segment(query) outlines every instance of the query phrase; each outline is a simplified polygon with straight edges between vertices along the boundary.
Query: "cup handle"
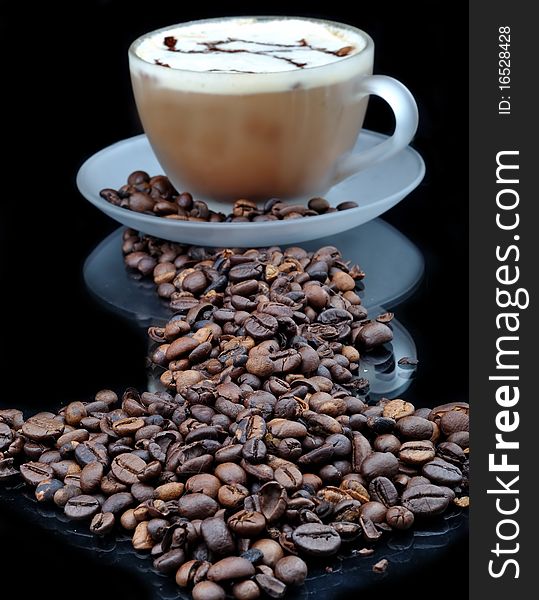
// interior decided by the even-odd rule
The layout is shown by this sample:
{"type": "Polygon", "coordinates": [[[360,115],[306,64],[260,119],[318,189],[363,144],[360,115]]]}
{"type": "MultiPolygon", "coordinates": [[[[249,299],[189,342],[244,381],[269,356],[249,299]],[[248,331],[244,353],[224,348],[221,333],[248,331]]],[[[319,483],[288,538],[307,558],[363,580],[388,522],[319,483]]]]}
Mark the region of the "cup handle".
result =
{"type": "Polygon", "coordinates": [[[337,169],[333,184],[337,183],[350,176],[395,154],[407,146],[413,138],[418,126],[418,111],[416,103],[410,91],[401,83],[392,77],[381,75],[370,75],[363,78],[361,82],[361,89],[358,96],[358,100],[368,94],[378,95],[388,103],[394,112],[396,125],[393,135],[388,139],[363,152],[352,154],[346,157],[337,165],[337,169]]]}

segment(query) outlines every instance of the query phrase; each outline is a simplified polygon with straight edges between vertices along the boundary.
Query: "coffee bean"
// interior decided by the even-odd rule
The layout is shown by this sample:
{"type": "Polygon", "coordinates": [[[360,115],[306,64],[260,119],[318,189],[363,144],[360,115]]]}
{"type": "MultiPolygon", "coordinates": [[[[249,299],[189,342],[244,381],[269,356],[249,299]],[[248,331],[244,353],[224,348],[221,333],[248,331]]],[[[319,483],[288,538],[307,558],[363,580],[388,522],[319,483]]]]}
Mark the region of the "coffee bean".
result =
{"type": "Polygon", "coordinates": [[[159,573],[171,573],[177,571],[180,566],[185,562],[185,553],[183,549],[177,548],[163,554],[153,561],[153,566],[159,573]]]}
{"type": "Polygon", "coordinates": [[[235,544],[229,529],[222,517],[211,517],[206,519],[202,522],[201,529],[202,535],[209,549],[218,556],[225,556],[234,553],[235,548],[235,544]]]}
{"type": "Polygon", "coordinates": [[[63,482],[56,479],[45,479],[40,482],[37,486],[35,491],[35,495],[36,499],[40,502],[48,502],[52,501],[56,492],[64,487],[63,482]]]}
{"type": "Polygon", "coordinates": [[[232,484],[239,483],[243,485],[247,482],[247,476],[245,470],[240,466],[232,462],[220,463],[215,469],[214,475],[218,477],[221,482],[225,484],[232,484]]]}
{"type": "MultiPolygon", "coordinates": [[[[443,442],[437,445],[436,451],[436,455],[442,459],[455,465],[460,466],[464,463],[466,459],[466,455],[462,449],[458,444],[451,442],[443,442]]],[[[41,457],[41,461],[43,461],[43,457],[41,457]]]]}
{"type": "Polygon", "coordinates": [[[64,508],[65,515],[72,520],[86,520],[91,518],[100,511],[100,503],[94,496],[84,495],[80,495],[69,499],[64,508]]]}
{"type": "Polygon", "coordinates": [[[394,506],[398,501],[399,495],[392,481],[386,477],[380,476],[382,477],[376,477],[369,483],[369,491],[371,499],[379,502],[388,507],[394,506]]]}
{"type": "Polygon", "coordinates": [[[238,556],[230,556],[222,559],[214,564],[208,571],[208,580],[217,582],[229,580],[234,580],[251,577],[255,574],[255,569],[251,562],[238,556]]]}
{"type": "Polygon", "coordinates": [[[143,521],[138,523],[135,530],[132,538],[132,542],[134,549],[139,550],[150,550],[153,546],[153,541],[148,531],[148,521],[143,521]]]}
{"type": "Polygon", "coordinates": [[[284,552],[281,546],[277,541],[266,538],[257,540],[251,547],[262,552],[261,563],[269,567],[274,568],[275,564],[284,556],[284,552]]]}
{"type": "Polygon", "coordinates": [[[400,435],[405,438],[417,440],[427,440],[431,438],[434,432],[432,421],[416,416],[407,416],[397,420],[397,430],[400,435]]]}
{"type": "Polygon", "coordinates": [[[127,508],[133,504],[134,500],[133,495],[127,492],[121,492],[109,496],[103,504],[102,509],[104,513],[111,513],[115,515],[118,514],[123,513],[127,508]]]}
{"type": "Polygon", "coordinates": [[[106,447],[102,444],[91,441],[84,442],[77,445],[74,451],[74,457],[81,467],[83,467],[93,462],[99,461],[104,467],[108,467],[109,463],[109,458],[106,447]]]}
{"type": "Polygon", "coordinates": [[[277,319],[269,314],[261,313],[255,313],[245,321],[244,326],[246,333],[256,339],[263,340],[272,338],[277,330],[279,325],[277,319]]]}
{"type": "Polygon", "coordinates": [[[437,515],[443,512],[448,507],[450,500],[447,490],[435,485],[427,484],[423,484],[407,488],[402,495],[402,505],[409,510],[416,516],[424,517],[437,515]]]}
{"type": "Polygon", "coordinates": [[[444,434],[448,436],[457,432],[468,431],[469,427],[469,416],[465,412],[456,410],[447,412],[441,417],[440,426],[444,434]]]}
{"type": "Polygon", "coordinates": [[[303,482],[303,477],[301,471],[293,466],[284,466],[276,469],[274,473],[275,480],[288,492],[290,493],[300,488],[303,482]]]}
{"type": "Polygon", "coordinates": [[[359,512],[360,516],[365,519],[369,520],[375,523],[380,523],[385,521],[387,511],[387,507],[385,505],[378,501],[371,500],[371,501],[365,503],[360,507],[359,512]]]}
{"type": "Polygon", "coordinates": [[[404,417],[414,415],[415,407],[410,403],[400,399],[394,399],[385,404],[383,410],[383,416],[398,420],[404,417]]]}
{"type": "Polygon", "coordinates": [[[246,510],[241,510],[233,515],[228,521],[229,528],[240,537],[249,538],[254,537],[261,533],[265,529],[266,523],[266,519],[262,513],[246,510]]]}
{"type": "Polygon", "coordinates": [[[432,442],[425,440],[420,441],[412,441],[403,443],[400,448],[399,455],[400,460],[408,464],[417,465],[425,463],[433,459],[435,455],[435,451],[432,442]]]}
{"type": "Polygon", "coordinates": [[[339,534],[330,526],[316,523],[307,523],[296,528],[293,534],[293,540],[298,549],[307,554],[315,556],[324,556],[334,554],[340,549],[341,541],[339,534]]]}
{"type": "Polygon", "coordinates": [[[455,465],[439,458],[435,458],[423,465],[422,474],[436,484],[444,486],[454,487],[458,485],[462,482],[462,471],[455,465]]]}
{"type": "Polygon", "coordinates": [[[35,487],[44,480],[54,479],[54,473],[52,467],[48,464],[32,461],[21,465],[20,469],[20,473],[26,483],[31,486],[35,487]]]}
{"type": "Polygon", "coordinates": [[[301,585],[303,584],[308,572],[307,565],[302,559],[296,556],[286,556],[277,562],[274,569],[275,576],[284,583],[288,585],[301,585]]]}
{"type": "Polygon", "coordinates": [[[360,328],[356,337],[356,343],[363,347],[366,351],[371,350],[376,347],[385,344],[393,339],[393,331],[385,324],[371,321],[360,328]]]}
{"type": "Polygon", "coordinates": [[[213,475],[202,473],[204,474],[194,475],[188,479],[185,484],[185,491],[192,493],[201,493],[214,499],[216,498],[221,486],[221,483],[219,479],[213,475]]]}
{"type": "Polygon", "coordinates": [[[110,512],[102,512],[96,514],[92,519],[90,526],[90,531],[97,535],[105,535],[111,531],[114,527],[115,521],[114,515],[110,512]]]}
{"type": "Polygon", "coordinates": [[[60,422],[49,417],[34,416],[27,420],[22,426],[21,431],[26,437],[37,442],[47,442],[60,437],[64,430],[64,425],[60,422]]]}
{"type": "Polygon", "coordinates": [[[185,495],[179,499],[178,504],[179,515],[189,519],[194,519],[205,518],[209,516],[213,516],[219,507],[216,501],[210,497],[200,493],[194,493],[185,495]]]}
{"type": "Polygon", "coordinates": [[[212,581],[201,581],[195,585],[192,591],[193,600],[225,600],[226,595],[224,589],[220,586],[212,581]]]}
{"type": "Polygon", "coordinates": [[[124,453],[116,457],[111,464],[111,470],[114,475],[119,481],[128,485],[131,485],[138,482],[138,475],[143,472],[144,468],[146,467],[146,463],[141,458],[129,453],[124,453]]]}
{"type": "Polygon", "coordinates": [[[273,598],[281,598],[285,596],[287,590],[286,586],[283,582],[276,578],[270,575],[262,574],[257,574],[255,577],[255,581],[263,592],[267,595],[273,598]]]}
{"type": "Polygon", "coordinates": [[[282,485],[276,481],[270,481],[262,486],[258,493],[258,498],[260,506],[260,510],[268,522],[277,521],[284,513],[287,506],[287,495],[286,491],[282,485]]]}
{"type": "Polygon", "coordinates": [[[262,440],[257,438],[252,438],[246,441],[242,449],[242,455],[247,461],[255,463],[259,463],[263,461],[266,456],[267,450],[266,446],[262,440]]]}
{"type": "Polygon", "coordinates": [[[397,458],[393,454],[378,452],[374,452],[366,457],[361,464],[361,474],[366,478],[371,479],[378,476],[382,476],[390,478],[395,476],[398,472],[399,466],[397,458]]]}
{"type": "Polygon", "coordinates": [[[84,494],[90,494],[96,491],[100,486],[101,481],[103,477],[104,469],[102,464],[96,461],[85,465],[81,472],[80,479],[80,485],[81,489],[84,494]]]}
{"type": "Polygon", "coordinates": [[[386,515],[386,522],[393,528],[399,530],[405,530],[410,528],[414,522],[414,514],[406,508],[402,506],[393,506],[388,509],[386,515]]]}
{"type": "Polygon", "coordinates": [[[233,585],[232,589],[232,593],[236,600],[256,600],[260,595],[260,589],[255,581],[249,580],[245,580],[240,582],[233,585]]]}

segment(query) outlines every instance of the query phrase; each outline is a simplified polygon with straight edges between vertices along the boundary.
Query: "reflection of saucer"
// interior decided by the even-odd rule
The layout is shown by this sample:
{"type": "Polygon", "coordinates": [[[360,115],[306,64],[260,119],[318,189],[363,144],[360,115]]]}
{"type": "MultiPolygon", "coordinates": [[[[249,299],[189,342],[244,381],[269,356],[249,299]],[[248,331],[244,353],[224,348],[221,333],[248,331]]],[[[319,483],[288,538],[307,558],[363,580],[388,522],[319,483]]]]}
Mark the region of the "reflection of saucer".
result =
{"type": "MultiPolygon", "coordinates": [[[[99,196],[99,191],[104,188],[120,188],[132,171],[142,169],[153,175],[163,172],[145,136],[141,135],[121,141],[100,151],[88,159],[79,170],[77,184],[81,193],[94,205],[112,218],[127,226],[161,238],[179,242],[212,246],[226,245],[240,247],[298,243],[346,231],[365,223],[380,215],[399,202],[417,186],[423,178],[425,170],[424,162],[418,153],[409,147],[381,163],[364,170],[333,187],[325,196],[334,207],[342,201],[354,200],[360,205],[356,208],[304,219],[257,223],[205,223],[177,221],[134,212],[112,205],[99,196]]],[[[362,151],[384,140],[388,136],[364,130],[359,137],[355,150],[362,151]]],[[[230,213],[230,205],[208,201],[211,209],[230,213]]]]}
{"type": "MultiPolygon", "coordinates": [[[[388,308],[396,304],[413,291],[423,275],[424,262],[420,252],[406,237],[384,221],[378,219],[342,234],[303,245],[306,249],[311,250],[324,245],[337,245],[346,259],[358,264],[367,274],[365,280],[365,292],[360,294],[366,307],[382,306],[388,308]]],[[[93,294],[111,310],[123,316],[136,321],[142,326],[147,326],[168,320],[171,314],[168,303],[160,299],[155,292],[153,281],[136,279],[125,269],[121,251],[122,229],[118,229],[99,244],[86,260],[83,272],[86,284],[93,294]]]]}

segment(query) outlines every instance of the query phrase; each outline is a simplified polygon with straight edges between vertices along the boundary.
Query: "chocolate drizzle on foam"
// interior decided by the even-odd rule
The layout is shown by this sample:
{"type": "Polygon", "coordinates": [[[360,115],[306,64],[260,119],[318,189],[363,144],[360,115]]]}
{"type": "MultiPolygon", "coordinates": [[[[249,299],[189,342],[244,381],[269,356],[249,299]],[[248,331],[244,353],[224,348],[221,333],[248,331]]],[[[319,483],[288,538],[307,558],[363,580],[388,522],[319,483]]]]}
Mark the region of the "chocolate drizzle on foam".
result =
{"type": "MultiPolygon", "coordinates": [[[[173,36],[165,36],[163,40],[163,44],[169,51],[184,54],[208,54],[212,53],[233,54],[239,53],[264,56],[284,61],[298,68],[303,69],[309,64],[305,62],[300,62],[289,57],[275,54],[275,52],[283,53],[301,50],[303,49],[315,52],[319,52],[339,57],[344,57],[351,53],[356,47],[348,45],[336,50],[331,50],[327,48],[313,46],[304,39],[302,39],[293,44],[288,44],[257,41],[229,37],[223,40],[215,41],[200,41],[196,43],[204,48],[200,49],[183,50],[176,47],[178,40],[173,36]],[[249,44],[258,47],[268,46],[272,49],[265,49],[256,50],[241,48],[232,48],[222,47],[231,44],[249,44]]],[[[236,72],[253,73],[252,71],[233,69],[211,69],[208,71],[217,72],[236,72]]],[[[156,58],[155,64],[171,68],[169,64],[162,62],[156,58]]]]}

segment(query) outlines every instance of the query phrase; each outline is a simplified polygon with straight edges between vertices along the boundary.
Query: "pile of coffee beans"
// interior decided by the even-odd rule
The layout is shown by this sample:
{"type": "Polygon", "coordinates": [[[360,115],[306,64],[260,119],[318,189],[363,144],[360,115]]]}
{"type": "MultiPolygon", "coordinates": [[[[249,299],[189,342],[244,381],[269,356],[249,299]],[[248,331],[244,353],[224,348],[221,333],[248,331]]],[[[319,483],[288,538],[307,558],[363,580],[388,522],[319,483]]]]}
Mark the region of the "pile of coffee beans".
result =
{"type": "Polygon", "coordinates": [[[100,194],[102,198],[114,205],[141,213],[177,220],[197,222],[263,222],[293,219],[332,213],[357,207],[357,203],[352,201],[343,202],[332,208],[326,199],[318,197],[312,198],[306,206],[299,204],[287,204],[276,198],[269,199],[261,206],[249,199],[239,199],[234,202],[232,212],[227,215],[220,212],[212,211],[204,201],[194,199],[189,192],[178,193],[165,175],[151,176],[143,171],[135,171],[129,175],[127,183],[118,190],[108,188],[101,190],[100,194]]]}
{"type": "MultiPolygon", "coordinates": [[[[192,392],[201,381],[219,383],[227,380],[277,394],[302,395],[295,389],[304,387],[303,395],[315,390],[304,383],[309,377],[318,376],[340,386],[343,390],[365,392],[368,381],[357,376],[361,352],[368,352],[390,341],[393,335],[390,325],[393,313],[385,313],[371,320],[355,290],[356,280],[365,274],[356,266],[350,266],[335,247],[328,246],[309,253],[299,247],[240,250],[225,249],[209,250],[198,247],[182,248],[168,244],[157,257],[141,251],[126,254],[126,264],[139,270],[142,262],[151,262],[159,294],[170,298],[170,305],[175,314],[165,327],[150,327],[149,336],[159,344],[152,355],[153,362],[166,369],[160,378],[164,385],[181,393],[188,387],[192,392]]],[[[127,231],[124,245],[136,245],[138,241],[127,231]]],[[[148,242],[148,252],[152,251],[151,238],[148,242]]]]}
{"type": "MultiPolygon", "coordinates": [[[[36,501],[54,503],[69,519],[87,522],[92,533],[104,537],[120,527],[131,533],[134,549],[148,552],[157,571],[175,576],[178,586],[191,587],[194,600],[223,600],[228,592],[239,600],[256,599],[262,594],[281,599],[288,589],[304,583],[309,559],[329,557],[353,542],[364,548],[358,554],[372,554],[371,546],[388,531],[409,529],[417,521],[443,513],[450,505],[467,506],[468,464],[468,404],[457,402],[430,409],[417,409],[404,399],[382,400],[372,407],[345,393],[330,378],[319,376],[304,378],[291,389],[290,383],[274,377],[265,389],[259,389],[253,376],[238,384],[232,382],[230,370],[218,383],[206,380],[180,387],[182,393],[141,393],[129,388],[120,400],[112,390],[101,390],[92,402],[74,401],[57,413],[42,412],[25,420],[20,409],[0,409],[0,482],[20,476],[35,492],[36,501]]],[[[373,567],[379,573],[388,567],[384,559],[373,567]]]]}

